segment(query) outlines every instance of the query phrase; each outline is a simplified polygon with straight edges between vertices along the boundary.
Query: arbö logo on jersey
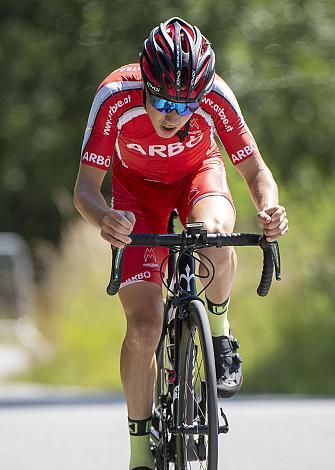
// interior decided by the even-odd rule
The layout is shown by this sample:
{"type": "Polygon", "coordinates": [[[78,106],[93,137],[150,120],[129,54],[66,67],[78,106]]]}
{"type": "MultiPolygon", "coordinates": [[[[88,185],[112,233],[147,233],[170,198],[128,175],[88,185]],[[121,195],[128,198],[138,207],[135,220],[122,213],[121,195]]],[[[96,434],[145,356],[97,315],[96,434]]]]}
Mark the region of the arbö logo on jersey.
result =
{"type": "Polygon", "coordinates": [[[128,283],[140,281],[144,280],[149,279],[151,278],[151,274],[149,271],[145,271],[143,272],[137,273],[137,274],[129,278],[124,282],[127,283],[128,283]]]}
{"type": "Polygon", "coordinates": [[[232,161],[233,163],[237,163],[243,160],[249,156],[255,151],[257,151],[257,147],[255,142],[251,140],[250,140],[248,145],[247,145],[241,149],[237,150],[236,152],[231,155],[232,161]]]}
{"type": "Polygon", "coordinates": [[[94,164],[108,168],[110,166],[111,162],[111,158],[110,156],[104,157],[104,156],[93,153],[85,152],[85,153],[82,158],[82,161],[85,161],[89,163],[94,163],[94,164]]]}
{"type": "Polygon", "coordinates": [[[144,255],[144,262],[143,266],[146,267],[158,267],[155,250],[154,248],[146,248],[144,255]]]}
{"type": "Polygon", "coordinates": [[[199,144],[203,138],[203,134],[195,136],[190,136],[189,140],[185,142],[177,142],[166,145],[154,145],[144,146],[135,143],[131,144],[127,144],[127,147],[138,152],[144,156],[148,156],[152,157],[157,156],[165,158],[169,157],[173,157],[181,153],[188,148],[192,148],[199,144]]]}
{"type": "Polygon", "coordinates": [[[160,90],[160,88],[155,86],[148,81],[146,83],[148,88],[152,90],[153,91],[158,93],[160,90]]]}

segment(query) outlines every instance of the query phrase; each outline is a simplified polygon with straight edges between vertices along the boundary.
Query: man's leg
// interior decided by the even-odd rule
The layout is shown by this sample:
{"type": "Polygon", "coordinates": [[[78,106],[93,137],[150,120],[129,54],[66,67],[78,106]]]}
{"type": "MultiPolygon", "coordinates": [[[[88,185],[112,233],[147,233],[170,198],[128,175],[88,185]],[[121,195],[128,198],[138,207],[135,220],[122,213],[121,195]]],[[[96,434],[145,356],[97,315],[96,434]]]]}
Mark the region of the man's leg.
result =
{"type": "Polygon", "coordinates": [[[152,413],[153,392],[156,375],[156,368],[155,351],[158,344],[161,332],[163,317],[163,304],[161,287],[157,284],[150,282],[139,282],[120,288],[119,296],[127,318],[127,329],[121,353],[121,377],[124,391],[127,402],[131,445],[131,452],[130,469],[141,467],[153,469],[153,460],[151,456],[148,430],[150,429],[150,420],[152,413]]]}
{"type": "MultiPolygon", "coordinates": [[[[232,232],[235,224],[235,211],[230,201],[225,196],[208,196],[199,200],[193,207],[188,217],[188,221],[193,222],[195,221],[204,222],[205,227],[210,233],[223,232],[232,232]]],[[[209,248],[201,250],[200,254],[204,254],[213,262],[215,269],[215,276],[211,285],[207,288],[206,293],[207,298],[215,304],[221,304],[229,298],[232,284],[233,276],[235,272],[237,263],[235,251],[233,247],[225,247],[218,249],[209,248]]],[[[199,274],[205,274],[204,267],[199,274]]]]}
{"type": "MultiPolygon", "coordinates": [[[[215,277],[206,290],[207,305],[216,361],[216,367],[218,382],[218,397],[226,397],[231,396],[238,391],[242,383],[242,377],[240,365],[241,360],[236,351],[238,344],[230,335],[230,329],[227,315],[232,282],[237,263],[236,254],[233,247],[226,247],[218,249],[208,248],[200,251],[200,256],[203,254],[211,260],[215,269],[215,277]]],[[[204,227],[211,233],[222,232],[232,232],[235,224],[235,211],[230,201],[224,196],[207,196],[197,201],[191,210],[188,218],[189,222],[204,222],[204,227]]],[[[206,274],[205,268],[201,265],[200,270],[201,276],[206,274]]],[[[202,256],[202,260],[210,270],[207,260],[202,256]]],[[[206,285],[206,278],[201,281],[206,285]]]]}

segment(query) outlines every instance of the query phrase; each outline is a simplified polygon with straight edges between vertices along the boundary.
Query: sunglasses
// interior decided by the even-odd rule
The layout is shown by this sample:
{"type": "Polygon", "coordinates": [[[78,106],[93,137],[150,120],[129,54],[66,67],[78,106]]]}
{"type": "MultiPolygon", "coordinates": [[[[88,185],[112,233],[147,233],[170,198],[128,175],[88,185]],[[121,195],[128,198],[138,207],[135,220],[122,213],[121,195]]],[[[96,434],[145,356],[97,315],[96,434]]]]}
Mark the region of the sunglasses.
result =
{"type": "Polygon", "coordinates": [[[159,97],[150,93],[147,93],[151,104],[156,110],[164,114],[167,114],[174,110],[181,116],[188,116],[195,112],[200,106],[200,102],[196,101],[192,102],[180,102],[170,101],[159,97]]]}

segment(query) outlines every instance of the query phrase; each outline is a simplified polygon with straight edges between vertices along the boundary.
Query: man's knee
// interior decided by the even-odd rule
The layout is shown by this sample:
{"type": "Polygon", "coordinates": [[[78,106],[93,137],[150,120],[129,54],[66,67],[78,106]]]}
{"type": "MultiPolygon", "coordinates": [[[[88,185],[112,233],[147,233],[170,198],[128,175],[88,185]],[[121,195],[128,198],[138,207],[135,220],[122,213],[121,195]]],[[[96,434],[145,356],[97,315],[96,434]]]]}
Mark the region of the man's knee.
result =
{"type": "Polygon", "coordinates": [[[206,228],[209,233],[221,233],[232,232],[234,228],[236,216],[235,211],[230,201],[225,196],[208,196],[198,201],[192,209],[189,215],[189,221],[193,222],[196,221],[200,221],[204,223],[204,228],[206,228]]]}
{"type": "MultiPolygon", "coordinates": [[[[217,274],[221,271],[225,271],[230,270],[231,272],[235,272],[237,265],[237,258],[236,253],[233,247],[225,247],[217,249],[209,248],[201,250],[201,253],[209,257],[214,264],[217,274]]],[[[235,216],[230,212],[223,213],[219,211],[203,220],[204,226],[208,233],[229,233],[233,231],[235,222],[235,216]]]]}
{"type": "Polygon", "coordinates": [[[127,329],[125,341],[128,347],[133,351],[139,354],[153,353],[157,347],[161,332],[163,320],[163,304],[161,290],[159,286],[152,283],[141,282],[131,286],[124,287],[120,293],[120,297],[127,319],[127,329]]]}
{"type": "Polygon", "coordinates": [[[156,350],[161,333],[162,325],[162,315],[154,309],[147,305],[144,310],[140,309],[131,313],[131,316],[127,311],[127,330],[125,339],[128,347],[138,354],[151,354],[156,350]]]}
{"type": "Polygon", "coordinates": [[[204,223],[204,227],[207,231],[209,233],[225,233],[230,232],[232,231],[231,222],[227,223],[227,221],[222,217],[218,216],[207,219],[202,223],[204,223]]]}

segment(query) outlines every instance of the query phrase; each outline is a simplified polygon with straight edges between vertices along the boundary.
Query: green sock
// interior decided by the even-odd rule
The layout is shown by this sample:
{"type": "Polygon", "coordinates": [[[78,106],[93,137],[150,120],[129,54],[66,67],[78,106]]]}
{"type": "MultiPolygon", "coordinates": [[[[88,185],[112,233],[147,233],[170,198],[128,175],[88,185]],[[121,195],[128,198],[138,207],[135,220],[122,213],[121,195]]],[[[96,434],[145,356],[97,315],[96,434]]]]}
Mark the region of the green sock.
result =
{"type": "Polygon", "coordinates": [[[154,462],[150,447],[150,439],[151,417],[143,420],[133,420],[130,418],[128,418],[128,425],[130,436],[130,443],[131,453],[129,469],[133,469],[137,467],[147,467],[154,470],[154,462]]]}
{"type": "Polygon", "coordinates": [[[230,326],[228,318],[228,310],[230,299],[229,297],[224,303],[220,304],[214,304],[206,297],[209,322],[212,336],[216,337],[221,336],[229,336],[230,332],[230,326]]]}

